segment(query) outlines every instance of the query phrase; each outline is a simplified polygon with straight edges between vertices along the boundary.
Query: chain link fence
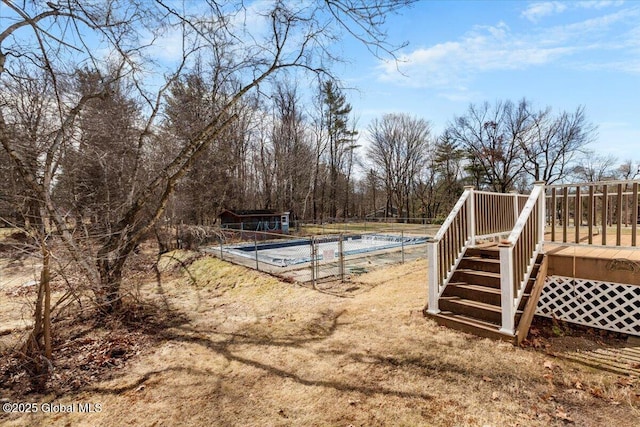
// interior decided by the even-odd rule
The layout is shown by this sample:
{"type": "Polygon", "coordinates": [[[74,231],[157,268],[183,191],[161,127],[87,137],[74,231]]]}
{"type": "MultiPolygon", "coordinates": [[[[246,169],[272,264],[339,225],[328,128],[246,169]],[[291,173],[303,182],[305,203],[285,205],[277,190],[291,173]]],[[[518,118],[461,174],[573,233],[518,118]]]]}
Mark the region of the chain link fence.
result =
{"type": "Polygon", "coordinates": [[[407,262],[426,256],[427,229],[423,226],[417,229],[409,227],[395,231],[378,229],[374,232],[349,232],[320,234],[304,237],[257,231],[226,229],[219,229],[217,241],[204,245],[201,249],[222,259],[294,281],[316,283],[336,280],[347,281],[352,276],[364,273],[378,266],[407,262]]]}

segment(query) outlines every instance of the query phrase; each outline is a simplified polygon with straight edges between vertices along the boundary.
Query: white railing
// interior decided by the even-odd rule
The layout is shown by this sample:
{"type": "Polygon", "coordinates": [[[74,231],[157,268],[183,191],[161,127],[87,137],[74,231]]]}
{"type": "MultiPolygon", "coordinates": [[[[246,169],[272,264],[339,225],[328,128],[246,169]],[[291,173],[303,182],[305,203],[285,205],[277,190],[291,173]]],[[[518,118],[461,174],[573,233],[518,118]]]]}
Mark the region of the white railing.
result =
{"type": "Polygon", "coordinates": [[[525,197],[516,193],[506,194],[476,191],[471,186],[466,188],[451,212],[431,242],[427,244],[428,272],[428,313],[435,314],[439,313],[438,301],[446,286],[449,282],[468,247],[475,246],[478,240],[498,237],[506,235],[514,228],[520,212],[523,207],[523,202],[525,197]]]}
{"type": "Polygon", "coordinates": [[[508,238],[499,244],[500,256],[502,321],[501,332],[513,335],[515,331],[515,322],[516,312],[525,290],[538,256],[543,251],[545,223],[545,195],[543,182],[536,182],[534,188],[517,220],[515,225],[508,238]]]}

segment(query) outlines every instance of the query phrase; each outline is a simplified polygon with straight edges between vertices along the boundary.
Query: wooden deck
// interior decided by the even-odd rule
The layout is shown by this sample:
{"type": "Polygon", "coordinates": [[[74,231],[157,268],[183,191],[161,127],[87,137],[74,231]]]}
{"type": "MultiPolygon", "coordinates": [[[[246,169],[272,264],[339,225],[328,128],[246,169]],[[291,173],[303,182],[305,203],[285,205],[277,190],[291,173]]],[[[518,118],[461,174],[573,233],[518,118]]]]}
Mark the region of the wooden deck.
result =
{"type": "MultiPolygon", "coordinates": [[[[593,327],[640,336],[640,203],[640,181],[610,181],[593,183],[546,185],[537,182],[526,201],[518,195],[496,194],[467,187],[428,247],[429,277],[429,305],[426,313],[461,329],[473,329],[482,336],[490,335],[482,324],[469,326],[468,318],[478,322],[485,321],[494,325],[490,332],[516,337],[516,327],[524,316],[520,303],[529,292],[530,276],[538,265],[546,265],[546,276],[539,266],[540,297],[535,303],[535,314],[593,327]],[[497,245],[494,256],[479,256],[494,259],[491,263],[472,252],[482,243],[497,245]],[[538,261],[541,252],[543,261],[538,261]]],[[[528,301],[537,300],[532,292],[528,301]]]]}
{"type": "Polygon", "coordinates": [[[565,244],[558,242],[545,242],[545,252],[549,258],[548,275],[553,275],[595,280],[606,282],[629,284],[640,286],[640,248],[626,247],[608,247],[565,244]]]}

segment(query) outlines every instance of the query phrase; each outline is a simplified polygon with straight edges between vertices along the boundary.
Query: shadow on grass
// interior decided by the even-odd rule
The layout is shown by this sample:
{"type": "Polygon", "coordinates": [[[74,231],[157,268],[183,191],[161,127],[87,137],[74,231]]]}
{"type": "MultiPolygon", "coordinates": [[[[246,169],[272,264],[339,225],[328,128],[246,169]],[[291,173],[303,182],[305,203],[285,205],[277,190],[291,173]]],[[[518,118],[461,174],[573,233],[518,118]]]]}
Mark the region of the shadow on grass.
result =
{"type": "MultiPolygon", "coordinates": [[[[360,393],[366,396],[380,395],[431,400],[433,396],[425,393],[402,391],[386,387],[351,383],[347,381],[335,381],[307,378],[296,372],[246,357],[236,353],[231,347],[241,344],[245,345],[268,346],[299,348],[310,343],[322,341],[333,335],[337,329],[339,324],[338,320],[344,312],[331,313],[325,312],[320,316],[325,325],[314,330],[312,334],[297,338],[272,339],[245,334],[230,333],[224,334],[212,332],[218,336],[227,336],[222,340],[216,340],[201,336],[203,331],[189,328],[184,325],[165,331],[162,335],[163,339],[169,342],[180,342],[199,345],[206,348],[223,357],[229,362],[236,362],[262,371],[272,376],[284,379],[292,380],[301,385],[315,387],[323,387],[342,392],[353,392],[360,393]]],[[[155,376],[166,372],[177,371],[198,374],[204,374],[200,371],[182,367],[167,367],[166,369],[151,371],[145,374],[134,382],[123,387],[93,387],[86,390],[98,393],[111,394],[117,394],[136,389],[155,376]]],[[[380,357],[382,363],[387,363],[380,357]]]]}

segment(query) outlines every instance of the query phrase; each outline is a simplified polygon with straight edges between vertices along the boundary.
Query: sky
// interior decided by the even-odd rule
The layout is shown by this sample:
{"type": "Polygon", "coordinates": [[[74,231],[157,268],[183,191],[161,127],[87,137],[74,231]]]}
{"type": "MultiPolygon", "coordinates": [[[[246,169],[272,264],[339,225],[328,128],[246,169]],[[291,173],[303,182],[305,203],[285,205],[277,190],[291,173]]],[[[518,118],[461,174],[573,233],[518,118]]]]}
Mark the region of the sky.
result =
{"type": "MultiPolygon", "coordinates": [[[[588,120],[597,126],[598,133],[590,148],[599,155],[616,157],[621,162],[628,160],[640,162],[640,0],[624,1],[450,1],[420,0],[410,8],[388,17],[386,28],[392,44],[409,43],[397,53],[398,61],[376,58],[358,41],[347,35],[334,47],[347,62],[334,64],[333,71],[342,81],[360,131],[360,144],[366,146],[366,129],[370,122],[386,113],[405,113],[429,121],[434,135],[439,135],[456,116],[464,115],[470,105],[505,100],[517,101],[525,97],[538,109],[551,108],[554,113],[572,112],[583,105],[588,120]]],[[[170,60],[180,56],[181,39],[164,34],[165,40],[156,47],[155,54],[161,60],[170,60]]],[[[196,9],[204,3],[200,0],[171,0],[179,7],[196,9]]],[[[247,3],[247,13],[268,6],[270,1],[257,0],[247,3]]],[[[251,29],[260,33],[260,20],[244,22],[251,29]]],[[[2,6],[0,18],[10,17],[10,11],[2,6]]]]}
{"type": "Polygon", "coordinates": [[[640,1],[619,1],[524,2],[520,1],[422,1],[388,20],[387,28],[391,41],[399,44],[406,40],[409,44],[398,52],[399,62],[378,59],[354,41],[346,42],[341,53],[351,60],[335,69],[346,86],[354,89],[347,92],[360,129],[365,130],[370,121],[387,113],[406,113],[429,121],[435,134],[441,133],[455,116],[464,115],[470,104],[527,98],[539,110],[550,106],[554,113],[571,112],[584,105],[588,120],[599,128],[596,140],[589,146],[596,154],[640,162],[640,1]]]}

